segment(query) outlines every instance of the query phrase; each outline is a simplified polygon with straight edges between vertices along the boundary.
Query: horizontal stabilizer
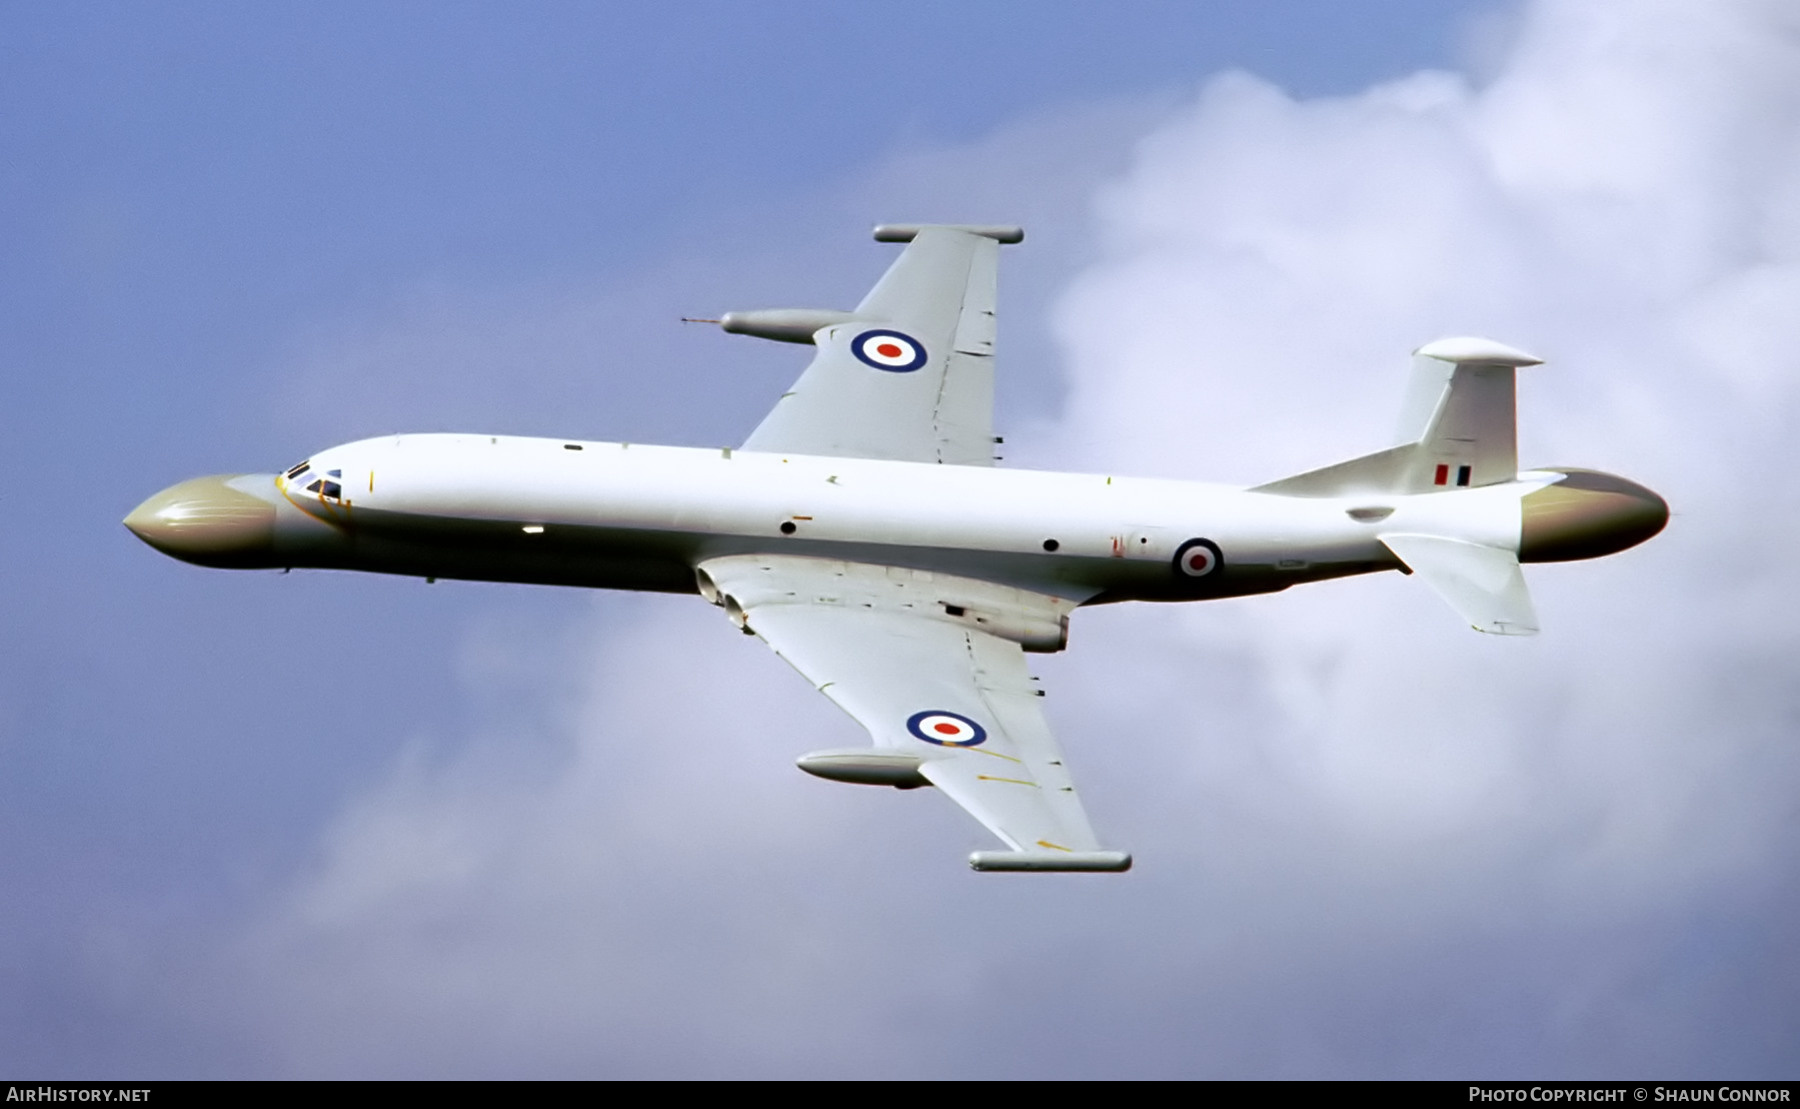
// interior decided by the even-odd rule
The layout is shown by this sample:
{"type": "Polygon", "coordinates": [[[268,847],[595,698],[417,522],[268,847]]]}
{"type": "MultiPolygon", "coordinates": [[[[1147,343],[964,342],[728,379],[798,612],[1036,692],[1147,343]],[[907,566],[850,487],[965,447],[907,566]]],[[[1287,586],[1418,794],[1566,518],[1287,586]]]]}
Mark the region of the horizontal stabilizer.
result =
{"type": "Polygon", "coordinates": [[[970,866],[977,871],[1052,872],[1124,872],[1131,868],[1131,857],[1128,853],[1104,851],[1076,852],[1050,852],[987,851],[971,853],[970,866]]]}
{"type": "Polygon", "coordinates": [[[1533,635],[1539,630],[1538,620],[1516,554],[1509,550],[1438,536],[1411,534],[1380,535],[1380,540],[1476,630],[1490,634],[1533,635]]]}

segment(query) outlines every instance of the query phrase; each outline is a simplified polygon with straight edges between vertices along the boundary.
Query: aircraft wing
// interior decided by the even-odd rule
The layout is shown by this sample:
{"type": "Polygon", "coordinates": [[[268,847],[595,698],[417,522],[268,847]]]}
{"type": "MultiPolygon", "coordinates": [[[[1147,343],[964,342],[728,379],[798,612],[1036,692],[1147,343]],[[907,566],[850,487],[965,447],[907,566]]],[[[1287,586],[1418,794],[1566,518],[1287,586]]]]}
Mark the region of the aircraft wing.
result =
{"type": "MultiPolygon", "coordinates": [[[[957,577],[815,558],[745,555],[714,559],[701,565],[702,588],[748,632],[755,634],[870,732],[876,761],[903,766],[954,800],[1006,843],[1009,851],[974,853],[970,864],[980,870],[1126,870],[1130,855],[1100,849],[1054,737],[1045,722],[1037,683],[1027,672],[1021,640],[1042,646],[1060,639],[1072,601],[957,577]]],[[[817,758],[854,757],[856,752],[827,752],[817,758]]]]}
{"type": "Polygon", "coordinates": [[[828,326],[815,335],[816,357],[743,445],[745,450],[970,465],[994,464],[992,421],[998,237],[1017,242],[1017,228],[877,228],[877,238],[910,238],[910,244],[847,321],[828,326]]]}

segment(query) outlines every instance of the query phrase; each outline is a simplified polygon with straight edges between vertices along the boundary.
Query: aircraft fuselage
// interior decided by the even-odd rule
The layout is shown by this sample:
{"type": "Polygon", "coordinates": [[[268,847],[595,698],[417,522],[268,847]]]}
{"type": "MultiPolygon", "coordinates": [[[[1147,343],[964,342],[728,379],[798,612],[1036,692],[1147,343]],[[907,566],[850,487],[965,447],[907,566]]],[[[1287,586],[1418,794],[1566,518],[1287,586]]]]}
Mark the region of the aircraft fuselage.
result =
{"type": "MultiPolygon", "coordinates": [[[[1213,484],[1102,475],[502,436],[422,434],[366,440],[328,449],[286,474],[220,476],[176,485],[145,502],[126,521],[135,533],[166,554],[204,565],[243,568],[334,568],[417,576],[677,592],[695,592],[695,565],[720,555],[770,553],[895,566],[993,581],[1086,603],[1125,600],[1191,600],[1271,592],[1308,581],[1402,567],[1375,534],[1399,527],[1520,551],[1523,499],[1566,478],[1559,471],[1528,471],[1515,482],[1428,494],[1306,498],[1266,494],[1213,484]],[[1219,555],[1213,565],[1191,545],[1202,539],[1219,555]]],[[[1587,532],[1617,530],[1618,522],[1587,520],[1587,532]]]]}

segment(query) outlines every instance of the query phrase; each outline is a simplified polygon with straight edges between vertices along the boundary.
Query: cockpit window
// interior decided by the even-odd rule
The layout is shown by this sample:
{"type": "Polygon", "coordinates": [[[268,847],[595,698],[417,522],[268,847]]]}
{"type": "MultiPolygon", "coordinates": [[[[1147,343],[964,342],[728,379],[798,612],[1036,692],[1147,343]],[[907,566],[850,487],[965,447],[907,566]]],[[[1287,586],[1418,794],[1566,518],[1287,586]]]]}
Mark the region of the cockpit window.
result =
{"type": "Polygon", "coordinates": [[[318,494],[324,497],[332,499],[342,499],[342,489],[340,483],[323,479],[317,479],[305,487],[306,491],[318,494]]]}
{"type": "Polygon", "coordinates": [[[342,469],[333,469],[328,472],[328,476],[334,478],[342,478],[342,469]]]}
{"type": "Polygon", "coordinates": [[[290,468],[286,473],[287,479],[291,481],[295,479],[307,469],[310,464],[310,460],[306,460],[290,468]]]}

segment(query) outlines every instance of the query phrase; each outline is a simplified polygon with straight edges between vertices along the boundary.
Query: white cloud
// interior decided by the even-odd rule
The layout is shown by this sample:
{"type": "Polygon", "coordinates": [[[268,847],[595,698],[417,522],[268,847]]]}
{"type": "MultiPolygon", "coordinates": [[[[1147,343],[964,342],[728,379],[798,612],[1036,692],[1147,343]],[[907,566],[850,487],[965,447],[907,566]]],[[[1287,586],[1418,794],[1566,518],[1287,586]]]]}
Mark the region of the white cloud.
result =
{"type": "MultiPolygon", "coordinates": [[[[1495,907],[1481,884],[1537,905],[1515,938],[1554,946],[1576,935],[1556,907],[1579,897],[1582,923],[1627,930],[1666,913],[1698,916],[1709,898],[1757,900],[1771,887],[1792,889],[1793,802],[1800,761],[1781,739],[1794,724],[1796,594],[1790,568],[1795,496],[1776,476],[1791,467],[1799,321],[1784,295],[1800,271],[1791,229],[1800,205],[1800,46],[1790,12],[1770,6],[1545,4],[1530,9],[1508,65],[1481,89],[1452,74],[1422,74],[1347,100],[1299,103],[1247,75],[1214,80],[1194,108],[1147,140],[1133,172],[1104,196],[1110,256],[1073,288],[1060,316],[1074,355],[1072,448],[1093,466],[1261,481],[1382,446],[1408,348],[1450,333],[1488,334],[1546,355],[1551,364],[1521,376],[1524,461],[1598,465],[1644,479],[1670,497],[1678,516],[1653,545],[1606,563],[1532,570],[1548,634],[1524,644],[1476,640],[1408,581],[1341,583],[1222,612],[1159,614],[1198,668],[1222,652],[1243,659],[1254,691],[1229,742],[1261,748],[1263,766],[1229,753],[1229,789],[1299,813],[1268,850],[1297,849],[1359,872],[1362,891],[1454,935],[1495,907]],[[1453,871],[1469,886],[1443,896],[1453,871]]],[[[1182,691],[1163,687],[1147,717],[1178,722],[1182,691]]],[[[1718,1046],[1694,1034],[1661,1047],[1696,1061],[1718,1046]]],[[[1111,642],[1078,647],[1124,653],[1139,631],[1111,624],[1111,642]]],[[[1631,972],[1656,982],[1683,969],[1645,963],[1631,972]]],[[[1683,1019],[1666,1011],[1649,1022],[1668,1033],[1683,1019]]],[[[1601,991],[1623,1005],[1629,988],[1601,991]]]]}
{"type": "MultiPolygon", "coordinates": [[[[1792,938],[1796,697],[1791,463],[1800,275],[1800,53],[1786,8],[1748,3],[1531,6],[1488,83],[1427,72],[1347,98],[1301,102],[1244,74],[1218,77],[1150,134],[1099,204],[1102,251],[1048,316],[1071,355],[1062,463],[1250,483],[1384,445],[1409,348],[1446,333],[1490,334],[1551,359],[1521,382],[1524,460],[1613,468],[1659,488],[1678,511],[1666,535],[1616,560],[1531,571],[1547,634],[1524,643],[1475,637],[1414,582],[1391,577],[1182,609],[1082,613],[1071,652],[1040,666],[1097,826],[1141,861],[1126,879],[999,880],[962,871],[959,855],[984,835],[937,796],[832,787],[791,770],[792,754],[850,740],[854,725],[699,603],[661,597],[609,602],[581,675],[548,675],[538,693],[583,686],[543,765],[508,771],[508,736],[485,737],[448,763],[409,762],[342,815],[312,870],[224,960],[215,988],[293,1073],[1216,1074],[1716,1073],[1719,1063],[1768,1070],[1800,1027],[1790,1001],[1744,984],[1792,938]],[[1736,1020],[1787,1033],[1745,1047],[1736,1020]]],[[[471,682],[505,667],[473,654],[471,682]]]]}

